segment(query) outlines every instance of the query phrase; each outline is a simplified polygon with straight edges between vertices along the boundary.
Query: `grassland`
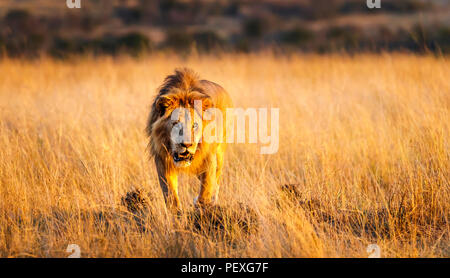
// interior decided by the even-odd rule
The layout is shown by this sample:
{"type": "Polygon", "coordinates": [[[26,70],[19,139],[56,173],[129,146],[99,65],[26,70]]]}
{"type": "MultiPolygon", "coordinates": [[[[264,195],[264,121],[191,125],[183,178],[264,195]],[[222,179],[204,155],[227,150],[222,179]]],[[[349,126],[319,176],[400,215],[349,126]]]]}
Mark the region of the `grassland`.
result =
{"type": "MultiPolygon", "coordinates": [[[[63,62],[45,58],[29,61],[2,59],[0,63],[0,257],[66,257],[67,244],[79,244],[83,257],[367,257],[366,248],[371,243],[379,244],[382,257],[449,257],[450,153],[449,149],[450,107],[450,64],[446,58],[397,54],[346,56],[301,56],[277,57],[267,53],[246,55],[198,56],[183,58],[167,55],[155,55],[137,60],[125,58],[85,58],[63,62]],[[148,110],[156,89],[166,75],[178,66],[189,66],[206,78],[222,85],[228,90],[238,107],[280,107],[280,149],[273,155],[259,155],[259,144],[231,144],[227,155],[219,204],[241,214],[238,202],[251,208],[258,217],[258,231],[247,235],[232,231],[229,239],[222,240],[196,231],[186,215],[176,219],[166,213],[153,162],[148,160],[144,130],[148,110]],[[139,222],[121,203],[121,199],[136,187],[148,192],[149,213],[142,214],[139,222]],[[281,191],[280,185],[294,184],[295,192],[281,191]]],[[[194,178],[181,177],[180,196],[185,210],[190,211],[200,184],[194,178]]]]}

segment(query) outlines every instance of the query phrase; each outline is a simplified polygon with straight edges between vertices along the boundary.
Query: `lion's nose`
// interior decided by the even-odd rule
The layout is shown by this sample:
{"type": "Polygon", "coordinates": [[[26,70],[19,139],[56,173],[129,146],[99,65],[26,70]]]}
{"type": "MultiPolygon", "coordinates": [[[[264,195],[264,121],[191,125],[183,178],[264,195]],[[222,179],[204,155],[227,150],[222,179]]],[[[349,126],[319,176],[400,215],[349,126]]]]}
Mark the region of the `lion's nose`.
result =
{"type": "Polygon", "coordinates": [[[188,148],[192,146],[192,143],[181,143],[181,146],[187,149],[188,148]]]}
{"type": "Polygon", "coordinates": [[[178,156],[184,158],[189,156],[190,154],[188,150],[184,151],[184,152],[179,154],[178,156]]]}

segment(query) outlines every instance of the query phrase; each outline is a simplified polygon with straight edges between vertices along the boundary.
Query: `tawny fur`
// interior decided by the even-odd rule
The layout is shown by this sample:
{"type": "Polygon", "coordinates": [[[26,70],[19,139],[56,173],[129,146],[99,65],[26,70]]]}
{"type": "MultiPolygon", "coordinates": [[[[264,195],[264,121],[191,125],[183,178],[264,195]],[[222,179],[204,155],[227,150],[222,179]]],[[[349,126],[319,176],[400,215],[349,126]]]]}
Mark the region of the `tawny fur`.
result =
{"type": "MultiPolygon", "coordinates": [[[[197,74],[189,69],[184,68],[176,70],[174,74],[166,77],[157,94],[153,102],[147,123],[146,132],[150,139],[149,144],[150,154],[154,157],[160,183],[168,208],[172,210],[179,210],[181,206],[178,196],[178,173],[183,172],[195,175],[200,179],[201,183],[200,193],[197,199],[197,205],[207,204],[217,199],[219,187],[219,179],[221,175],[225,150],[225,143],[206,143],[204,139],[198,145],[190,166],[181,168],[175,167],[170,148],[170,130],[167,125],[172,112],[177,108],[186,108],[194,110],[194,100],[202,100],[202,113],[209,108],[216,108],[222,111],[225,118],[226,108],[232,107],[232,102],[228,94],[221,86],[206,80],[200,80],[197,74]]],[[[225,142],[226,130],[226,125],[224,120],[223,142],[225,142]]],[[[208,123],[202,119],[202,128],[208,123]]]]}

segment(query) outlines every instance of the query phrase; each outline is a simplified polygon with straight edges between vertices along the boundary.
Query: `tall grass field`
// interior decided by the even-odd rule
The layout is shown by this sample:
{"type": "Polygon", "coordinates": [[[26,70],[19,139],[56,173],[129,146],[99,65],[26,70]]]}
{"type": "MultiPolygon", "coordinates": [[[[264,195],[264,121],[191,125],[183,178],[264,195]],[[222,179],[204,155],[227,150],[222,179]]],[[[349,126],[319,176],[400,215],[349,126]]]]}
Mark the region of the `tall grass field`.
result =
{"type": "Polygon", "coordinates": [[[276,56],[270,53],[255,54],[191,55],[186,57],[158,54],[140,58],[82,58],[64,61],[45,58],[34,60],[0,59],[0,257],[68,257],[67,246],[75,243],[79,248],[81,257],[369,257],[368,246],[376,243],[380,257],[450,257],[449,223],[450,195],[450,63],[445,57],[392,54],[344,56],[340,55],[296,55],[276,56]],[[231,95],[237,108],[279,108],[279,150],[273,154],[260,154],[261,144],[230,144],[227,152],[218,204],[223,211],[220,225],[195,215],[193,201],[199,189],[199,182],[194,177],[181,176],[179,190],[184,213],[175,217],[166,210],[154,163],[149,157],[145,132],[146,119],[158,86],[176,67],[189,66],[202,77],[222,85],[231,95]]]}

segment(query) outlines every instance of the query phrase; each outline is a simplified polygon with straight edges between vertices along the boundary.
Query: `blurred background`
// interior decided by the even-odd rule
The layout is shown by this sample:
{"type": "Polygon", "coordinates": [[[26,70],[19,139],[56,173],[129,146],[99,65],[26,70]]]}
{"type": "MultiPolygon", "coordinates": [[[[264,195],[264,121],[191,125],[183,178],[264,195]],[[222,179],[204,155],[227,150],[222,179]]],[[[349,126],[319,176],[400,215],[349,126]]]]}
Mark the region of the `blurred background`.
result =
{"type": "Polygon", "coordinates": [[[369,9],[366,5],[366,0],[196,0],[81,0],[82,9],[69,9],[66,5],[66,0],[0,0],[0,56],[21,57],[36,57],[47,55],[61,58],[79,54],[102,55],[130,54],[134,56],[157,51],[197,52],[250,52],[268,49],[281,52],[313,52],[318,53],[345,52],[349,53],[391,51],[448,53],[450,49],[450,0],[381,0],[382,9],[369,9]]]}

